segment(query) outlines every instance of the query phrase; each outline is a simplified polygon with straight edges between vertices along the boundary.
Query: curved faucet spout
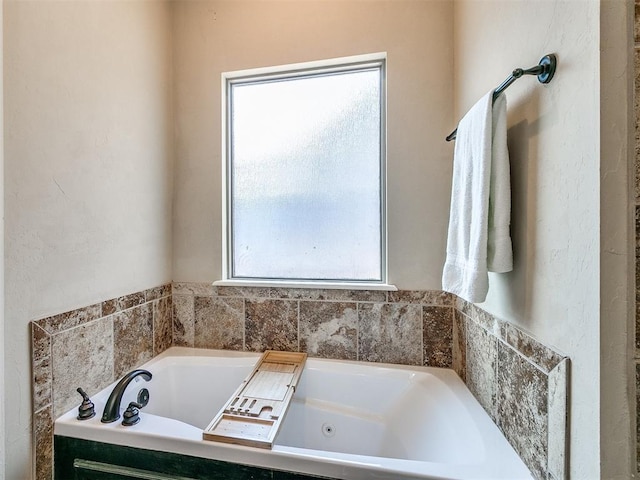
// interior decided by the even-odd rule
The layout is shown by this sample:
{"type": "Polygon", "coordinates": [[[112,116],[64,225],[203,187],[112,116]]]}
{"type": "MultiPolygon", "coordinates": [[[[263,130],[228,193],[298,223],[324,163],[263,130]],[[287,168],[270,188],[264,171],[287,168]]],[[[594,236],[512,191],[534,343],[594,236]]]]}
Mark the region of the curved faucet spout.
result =
{"type": "Polygon", "coordinates": [[[149,371],[141,369],[137,369],[126,374],[116,385],[110,395],[106,403],[101,420],[102,423],[110,423],[116,421],[120,416],[120,407],[123,395],[127,387],[132,380],[138,376],[142,376],[147,381],[151,380],[152,375],[149,371]]]}

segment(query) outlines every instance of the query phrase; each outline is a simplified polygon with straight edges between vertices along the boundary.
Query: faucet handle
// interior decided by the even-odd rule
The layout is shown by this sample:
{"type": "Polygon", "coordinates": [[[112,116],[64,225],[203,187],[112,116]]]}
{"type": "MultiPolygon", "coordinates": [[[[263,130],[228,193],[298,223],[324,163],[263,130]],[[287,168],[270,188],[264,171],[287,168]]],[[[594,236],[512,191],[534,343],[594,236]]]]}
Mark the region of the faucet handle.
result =
{"type": "Polygon", "coordinates": [[[136,424],[140,421],[139,414],[139,409],[143,407],[141,404],[134,402],[130,402],[126,410],[123,415],[122,426],[131,426],[136,424]]]}
{"type": "Polygon", "coordinates": [[[95,416],[95,408],[94,404],[86,393],[82,388],[78,387],[77,391],[83,398],[83,402],[78,408],[78,413],[77,420],[87,420],[95,416]]]}

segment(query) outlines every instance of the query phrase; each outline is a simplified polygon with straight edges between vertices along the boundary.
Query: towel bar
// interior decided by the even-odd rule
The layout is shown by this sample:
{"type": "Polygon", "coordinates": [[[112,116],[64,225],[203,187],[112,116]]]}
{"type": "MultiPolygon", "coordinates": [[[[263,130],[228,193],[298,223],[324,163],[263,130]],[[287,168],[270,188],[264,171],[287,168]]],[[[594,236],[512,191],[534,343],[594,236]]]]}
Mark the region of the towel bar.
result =
{"type": "MultiPolygon", "coordinates": [[[[552,79],[556,69],[557,59],[555,54],[546,54],[540,61],[538,65],[528,69],[516,68],[507,79],[506,79],[493,91],[493,101],[516,80],[524,75],[537,75],[539,83],[549,83],[552,79]]],[[[451,141],[455,139],[457,134],[457,127],[453,132],[446,137],[446,141],[451,141]]]]}

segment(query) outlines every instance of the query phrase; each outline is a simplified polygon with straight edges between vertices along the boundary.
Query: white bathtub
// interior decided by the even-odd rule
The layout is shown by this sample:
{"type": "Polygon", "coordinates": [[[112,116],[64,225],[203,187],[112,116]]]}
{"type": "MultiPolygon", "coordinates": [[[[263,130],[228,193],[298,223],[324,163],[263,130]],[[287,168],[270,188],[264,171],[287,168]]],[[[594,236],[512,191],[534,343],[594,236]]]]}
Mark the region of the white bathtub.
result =
{"type": "Polygon", "coordinates": [[[121,406],[121,413],[142,387],[150,390],[150,403],[140,411],[141,422],[126,428],[118,422],[107,424],[100,423],[101,413],[113,385],[93,396],[97,414],[91,420],[77,421],[75,409],[57,419],[54,434],[64,436],[139,448],[170,452],[267,468],[349,480],[394,479],[532,479],[530,472],[453,370],[350,362],[309,358],[293,401],[272,451],[201,440],[203,430],[260,358],[258,354],[174,347],[142,366],[153,373],[153,379],[148,383],[139,377],[129,385],[121,406]]]}

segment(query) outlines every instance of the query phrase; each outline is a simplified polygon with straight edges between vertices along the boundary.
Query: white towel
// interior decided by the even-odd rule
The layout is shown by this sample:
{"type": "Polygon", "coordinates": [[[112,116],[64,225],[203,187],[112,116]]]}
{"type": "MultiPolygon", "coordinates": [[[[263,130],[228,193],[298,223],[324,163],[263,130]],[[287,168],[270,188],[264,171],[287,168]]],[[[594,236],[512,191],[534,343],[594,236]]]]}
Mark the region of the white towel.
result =
{"type": "Polygon", "coordinates": [[[488,291],[488,271],[505,272],[512,270],[512,251],[509,231],[510,217],[510,195],[509,162],[506,141],[506,99],[503,95],[492,101],[493,91],[490,91],[470,109],[458,125],[454,155],[453,178],[446,261],[443,272],[443,289],[473,303],[484,302],[488,291]]]}

